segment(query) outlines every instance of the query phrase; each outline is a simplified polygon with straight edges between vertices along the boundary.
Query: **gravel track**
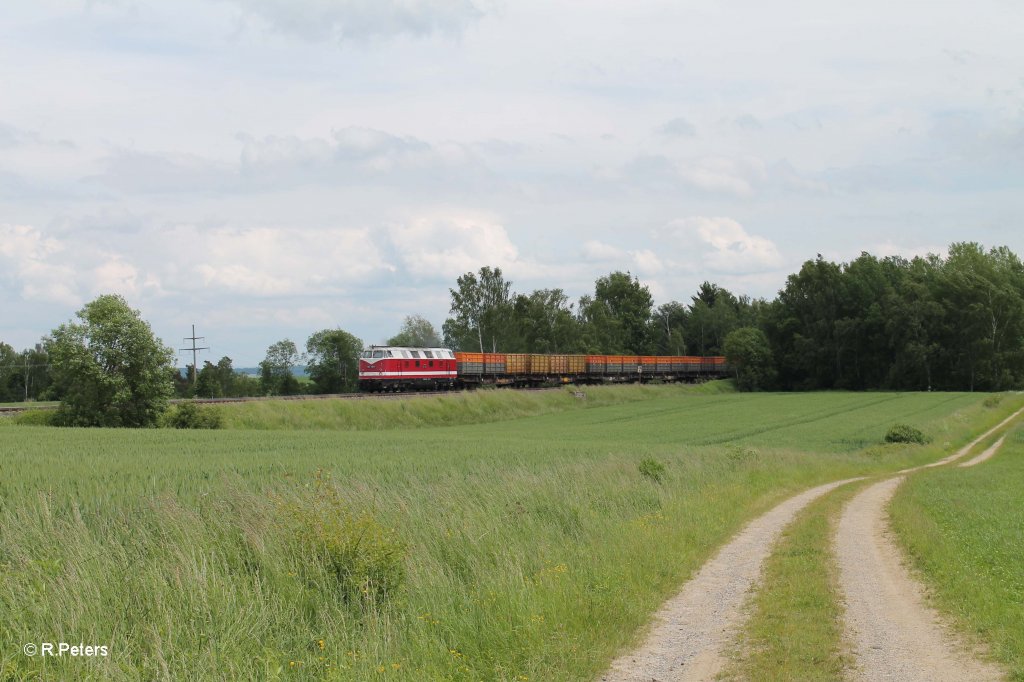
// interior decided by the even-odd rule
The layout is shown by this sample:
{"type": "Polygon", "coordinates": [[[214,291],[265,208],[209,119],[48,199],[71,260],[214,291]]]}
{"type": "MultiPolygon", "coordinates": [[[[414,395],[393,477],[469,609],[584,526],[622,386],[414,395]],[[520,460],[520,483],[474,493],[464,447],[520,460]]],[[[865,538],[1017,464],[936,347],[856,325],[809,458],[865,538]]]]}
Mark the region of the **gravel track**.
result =
{"type": "MultiPolygon", "coordinates": [[[[1001,680],[1004,676],[997,666],[975,659],[934,609],[927,605],[923,588],[911,575],[889,528],[886,508],[907,474],[923,469],[949,464],[965,456],[979,443],[1023,413],[1022,408],[950,456],[926,465],[903,470],[896,476],[872,485],[856,495],[843,510],[835,538],[834,549],[839,565],[840,589],[845,601],[845,639],[856,657],[857,665],[849,677],[854,680],[874,680],[954,682],[965,680],[1001,680]]],[[[991,457],[1003,442],[1002,438],[984,452],[960,466],[971,466],[991,457]]]]}
{"type": "Polygon", "coordinates": [[[959,468],[971,467],[981,463],[989,459],[996,454],[1003,444],[1005,440],[1006,436],[1004,435],[990,447],[977,456],[963,463],[959,464],[959,468]]]}
{"type": "Polygon", "coordinates": [[[863,479],[853,478],[818,486],[790,498],[750,523],[699,570],[677,595],[664,604],[655,617],[652,630],[639,648],[617,658],[600,680],[607,682],[658,682],[713,679],[724,665],[723,650],[733,639],[744,618],[743,604],[760,576],[763,564],[782,531],[799,511],[819,497],[844,484],[863,479]]]}
{"type": "Polygon", "coordinates": [[[975,660],[942,622],[938,613],[927,606],[921,586],[910,575],[903,563],[902,556],[888,528],[886,506],[905,477],[897,476],[872,485],[855,496],[844,509],[837,531],[836,546],[841,588],[845,598],[846,620],[845,635],[858,663],[850,676],[853,680],[877,680],[947,682],[1001,680],[1003,675],[995,666],[975,660]]]}

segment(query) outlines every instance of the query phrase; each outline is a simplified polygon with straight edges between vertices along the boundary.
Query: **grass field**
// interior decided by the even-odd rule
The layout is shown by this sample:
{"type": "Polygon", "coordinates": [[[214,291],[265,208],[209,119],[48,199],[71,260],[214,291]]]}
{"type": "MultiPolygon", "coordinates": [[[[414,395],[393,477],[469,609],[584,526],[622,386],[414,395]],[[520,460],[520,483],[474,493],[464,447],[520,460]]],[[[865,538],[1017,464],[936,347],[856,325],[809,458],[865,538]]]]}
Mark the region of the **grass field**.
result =
{"type": "MultiPolygon", "coordinates": [[[[413,428],[454,408],[424,397],[402,406],[361,403],[366,411],[405,410],[420,415],[408,422],[361,415],[359,431],[318,401],[327,428],[301,430],[287,414],[274,430],[243,429],[243,419],[228,417],[229,431],[77,430],[0,424],[0,679],[303,679],[572,680],[593,678],[634,637],[656,607],[744,521],[795,491],[826,481],[920,463],[992,425],[1012,410],[1014,400],[992,409],[968,394],[884,394],[742,395],[653,386],[643,395],[534,398],[565,403],[520,405],[519,393],[462,397],[510,401],[509,414],[532,411],[537,416],[508,419],[499,406],[461,405],[483,423],[413,428]],[[108,645],[109,657],[89,660],[27,657],[21,644],[48,641],[108,645]],[[876,445],[893,421],[909,421],[934,436],[934,445],[914,448],[876,445]]],[[[305,403],[279,403],[277,412],[308,408],[305,403]]]]}
{"type": "Polygon", "coordinates": [[[892,504],[891,513],[896,531],[930,589],[936,605],[949,615],[973,641],[987,645],[988,653],[1005,666],[1013,680],[1024,680],[1024,430],[1018,428],[1007,437],[1002,450],[991,460],[970,468],[947,468],[923,472],[911,478],[902,486],[892,504]]]}

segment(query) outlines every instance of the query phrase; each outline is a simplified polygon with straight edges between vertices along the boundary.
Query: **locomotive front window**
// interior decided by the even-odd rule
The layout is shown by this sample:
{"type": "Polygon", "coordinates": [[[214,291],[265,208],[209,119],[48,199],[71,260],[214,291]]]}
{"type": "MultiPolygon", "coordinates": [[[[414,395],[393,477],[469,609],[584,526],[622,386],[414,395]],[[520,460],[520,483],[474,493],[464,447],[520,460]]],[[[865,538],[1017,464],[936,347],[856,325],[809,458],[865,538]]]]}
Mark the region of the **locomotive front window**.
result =
{"type": "Polygon", "coordinates": [[[373,353],[372,357],[375,359],[383,358],[384,356],[384,351],[380,350],[375,350],[371,353],[373,353]]]}

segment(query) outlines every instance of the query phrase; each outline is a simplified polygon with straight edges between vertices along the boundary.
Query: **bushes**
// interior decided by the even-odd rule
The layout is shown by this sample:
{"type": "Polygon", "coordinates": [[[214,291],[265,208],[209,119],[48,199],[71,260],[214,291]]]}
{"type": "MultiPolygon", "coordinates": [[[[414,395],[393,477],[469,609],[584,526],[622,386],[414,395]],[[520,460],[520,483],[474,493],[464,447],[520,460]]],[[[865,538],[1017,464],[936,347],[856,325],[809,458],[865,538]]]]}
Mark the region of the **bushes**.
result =
{"type": "Polygon", "coordinates": [[[192,402],[184,402],[179,404],[165,415],[164,423],[167,427],[183,429],[218,429],[222,427],[223,421],[221,413],[215,408],[202,407],[192,402]]]}
{"type": "Polygon", "coordinates": [[[929,441],[923,432],[916,428],[906,424],[898,423],[891,426],[885,436],[885,442],[890,443],[900,443],[923,444],[929,441]]]}
{"type": "Polygon", "coordinates": [[[640,474],[654,482],[660,484],[664,477],[666,469],[664,464],[652,458],[645,458],[639,463],[638,467],[640,474]]]}
{"type": "Polygon", "coordinates": [[[37,410],[29,410],[13,417],[14,422],[19,425],[36,426],[47,426],[56,425],[56,411],[35,409],[37,410]]]}
{"type": "Polygon", "coordinates": [[[308,498],[282,503],[283,520],[303,570],[312,571],[321,568],[336,580],[342,599],[349,604],[380,603],[400,590],[405,578],[404,561],[407,548],[394,530],[384,527],[367,511],[356,513],[348,507],[338,491],[322,474],[318,472],[315,490],[308,498]]]}

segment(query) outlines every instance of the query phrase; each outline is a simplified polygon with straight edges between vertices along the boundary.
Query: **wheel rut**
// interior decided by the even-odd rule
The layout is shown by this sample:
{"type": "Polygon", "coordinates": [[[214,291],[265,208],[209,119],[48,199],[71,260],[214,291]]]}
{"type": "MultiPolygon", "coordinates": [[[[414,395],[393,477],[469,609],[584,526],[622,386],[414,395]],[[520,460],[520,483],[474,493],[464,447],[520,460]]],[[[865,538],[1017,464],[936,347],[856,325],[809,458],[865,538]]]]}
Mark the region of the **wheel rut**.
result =
{"type": "MultiPolygon", "coordinates": [[[[845,508],[839,525],[834,550],[840,565],[841,590],[847,602],[846,637],[859,662],[852,676],[855,680],[1002,680],[1000,669],[972,658],[924,600],[922,588],[909,574],[888,528],[885,507],[906,475],[920,469],[948,464],[967,455],[977,444],[1024,413],[1023,408],[953,454],[937,462],[905,470],[858,493],[845,508]]],[[[790,498],[748,524],[691,578],[655,615],[650,632],[639,647],[615,659],[599,680],[606,682],[665,682],[714,680],[726,663],[724,652],[734,640],[745,618],[744,604],[756,586],[764,563],[781,533],[799,511],[818,498],[847,483],[863,480],[860,476],[821,485],[790,498]]],[[[966,465],[975,464],[993,455],[1003,439],[966,465]]]]}
{"type": "Polygon", "coordinates": [[[734,638],[744,618],[743,605],[760,576],[763,564],[782,531],[799,511],[816,499],[842,485],[862,479],[852,478],[815,487],[788,499],[750,523],[699,570],[677,595],[664,604],[655,617],[652,630],[639,648],[617,658],[600,680],[607,682],[663,682],[713,679],[724,665],[724,651],[734,638]]]}
{"type": "MultiPolygon", "coordinates": [[[[843,510],[836,533],[834,549],[839,568],[840,588],[845,608],[845,639],[856,660],[856,667],[849,673],[852,680],[879,680],[945,682],[1000,680],[1005,676],[996,665],[976,659],[939,614],[927,604],[924,589],[907,568],[904,555],[893,536],[888,521],[887,506],[908,474],[926,468],[946,465],[964,457],[978,444],[1022,414],[1023,408],[953,454],[934,463],[903,470],[897,475],[869,486],[852,498],[843,510]]],[[[992,456],[1002,443],[1001,439],[983,453],[961,466],[974,465],[992,456]]]]}

